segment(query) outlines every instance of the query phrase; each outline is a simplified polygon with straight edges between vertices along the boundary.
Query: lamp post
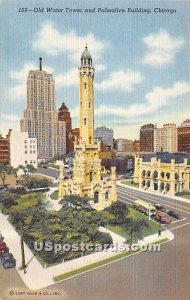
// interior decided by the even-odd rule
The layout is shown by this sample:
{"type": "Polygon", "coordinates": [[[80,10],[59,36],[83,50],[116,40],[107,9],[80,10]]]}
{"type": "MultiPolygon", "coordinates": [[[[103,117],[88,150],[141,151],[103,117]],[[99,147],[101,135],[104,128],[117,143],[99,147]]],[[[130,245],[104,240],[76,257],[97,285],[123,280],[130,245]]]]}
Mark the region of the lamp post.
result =
{"type": "Polygon", "coordinates": [[[150,206],[151,204],[149,202],[149,206],[148,217],[150,221],[150,206]]]}

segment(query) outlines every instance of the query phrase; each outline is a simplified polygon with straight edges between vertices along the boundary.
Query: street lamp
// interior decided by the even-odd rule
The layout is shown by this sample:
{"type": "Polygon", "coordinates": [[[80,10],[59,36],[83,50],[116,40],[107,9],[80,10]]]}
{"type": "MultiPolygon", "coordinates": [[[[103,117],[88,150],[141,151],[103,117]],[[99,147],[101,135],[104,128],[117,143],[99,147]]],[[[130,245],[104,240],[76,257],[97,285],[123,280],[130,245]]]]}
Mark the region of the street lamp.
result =
{"type": "Polygon", "coordinates": [[[151,203],[149,203],[149,206],[148,217],[150,221],[150,207],[151,203]]]}

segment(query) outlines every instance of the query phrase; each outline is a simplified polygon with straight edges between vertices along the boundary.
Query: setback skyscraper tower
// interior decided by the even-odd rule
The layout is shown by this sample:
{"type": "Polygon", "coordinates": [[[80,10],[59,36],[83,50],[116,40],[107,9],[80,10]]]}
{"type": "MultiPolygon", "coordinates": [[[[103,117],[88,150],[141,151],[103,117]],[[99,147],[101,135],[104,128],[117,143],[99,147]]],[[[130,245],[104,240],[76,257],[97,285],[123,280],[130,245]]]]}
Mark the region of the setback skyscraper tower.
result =
{"type": "Polygon", "coordinates": [[[51,158],[58,154],[60,155],[65,153],[66,142],[65,131],[65,122],[58,122],[58,115],[55,109],[55,84],[53,76],[42,70],[42,58],[39,58],[39,70],[30,70],[28,74],[27,81],[27,108],[24,112],[24,117],[21,121],[21,131],[28,132],[29,137],[36,137],[38,146],[38,158],[51,158]]]}

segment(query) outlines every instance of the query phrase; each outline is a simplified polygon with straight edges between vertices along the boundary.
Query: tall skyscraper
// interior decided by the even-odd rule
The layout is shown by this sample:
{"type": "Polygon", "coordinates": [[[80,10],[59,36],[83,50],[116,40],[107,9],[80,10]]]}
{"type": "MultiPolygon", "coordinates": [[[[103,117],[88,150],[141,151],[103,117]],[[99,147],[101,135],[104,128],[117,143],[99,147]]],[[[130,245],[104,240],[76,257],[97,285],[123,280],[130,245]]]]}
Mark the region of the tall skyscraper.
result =
{"type": "Polygon", "coordinates": [[[186,152],[190,153],[190,119],[186,119],[178,128],[178,151],[182,152],[186,152]]]}
{"type": "Polygon", "coordinates": [[[38,150],[38,158],[52,158],[57,154],[58,150],[57,150],[59,141],[63,139],[62,133],[64,132],[65,123],[59,124],[58,115],[55,109],[55,84],[53,76],[42,70],[42,58],[39,58],[39,70],[30,70],[28,74],[27,81],[27,108],[24,112],[24,117],[21,121],[21,131],[28,132],[30,138],[34,138],[33,137],[37,138],[38,150]]]}
{"type": "Polygon", "coordinates": [[[143,125],[140,130],[140,151],[147,152],[154,152],[154,125],[152,124],[145,124],[147,125],[143,125]]]}
{"type": "Polygon", "coordinates": [[[162,128],[155,128],[154,139],[154,151],[157,152],[168,152],[173,153],[178,151],[177,135],[177,131],[176,124],[164,124],[162,128]]]}

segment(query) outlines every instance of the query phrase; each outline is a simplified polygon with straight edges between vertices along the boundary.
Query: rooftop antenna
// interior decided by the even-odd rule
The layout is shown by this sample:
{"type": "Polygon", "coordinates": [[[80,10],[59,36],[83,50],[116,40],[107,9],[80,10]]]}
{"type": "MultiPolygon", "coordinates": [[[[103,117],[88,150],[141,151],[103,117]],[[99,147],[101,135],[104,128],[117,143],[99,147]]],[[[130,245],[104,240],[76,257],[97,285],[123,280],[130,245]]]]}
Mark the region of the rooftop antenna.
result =
{"type": "Polygon", "coordinates": [[[39,57],[39,70],[42,71],[42,59],[43,58],[39,57]]]}

